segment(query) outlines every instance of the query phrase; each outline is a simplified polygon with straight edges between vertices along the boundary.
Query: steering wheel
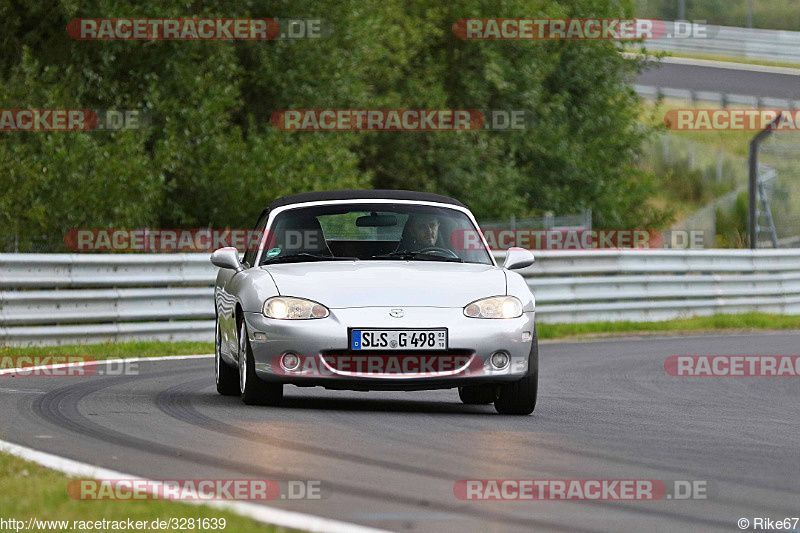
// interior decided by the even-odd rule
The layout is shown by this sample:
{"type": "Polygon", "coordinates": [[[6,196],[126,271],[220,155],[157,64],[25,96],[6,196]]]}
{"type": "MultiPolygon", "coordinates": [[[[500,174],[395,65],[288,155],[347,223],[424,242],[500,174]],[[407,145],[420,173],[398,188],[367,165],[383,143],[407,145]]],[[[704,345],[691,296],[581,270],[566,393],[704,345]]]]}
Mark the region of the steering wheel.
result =
{"type": "Polygon", "coordinates": [[[442,256],[457,259],[461,259],[456,253],[449,249],[435,246],[431,246],[418,250],[417,253],[431,253],[434,255],[438,255],[442,256]]]}

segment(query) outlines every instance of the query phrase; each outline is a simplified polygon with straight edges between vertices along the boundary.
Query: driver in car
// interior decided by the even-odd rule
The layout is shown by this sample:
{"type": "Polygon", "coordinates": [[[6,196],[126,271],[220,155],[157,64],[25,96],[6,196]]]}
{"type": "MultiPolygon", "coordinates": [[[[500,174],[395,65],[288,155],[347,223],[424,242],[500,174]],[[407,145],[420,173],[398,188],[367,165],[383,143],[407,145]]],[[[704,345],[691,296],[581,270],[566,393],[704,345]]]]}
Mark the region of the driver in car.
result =
{"type": "Polygon", "coordinates": [[[438,241],[440,221],[436,216],[428,214],[412,214],[409,217],[404,230],[403,242],[401,242],[401,249],[408,251],[418,251],[427,248],[439,246],[438,241]]]}

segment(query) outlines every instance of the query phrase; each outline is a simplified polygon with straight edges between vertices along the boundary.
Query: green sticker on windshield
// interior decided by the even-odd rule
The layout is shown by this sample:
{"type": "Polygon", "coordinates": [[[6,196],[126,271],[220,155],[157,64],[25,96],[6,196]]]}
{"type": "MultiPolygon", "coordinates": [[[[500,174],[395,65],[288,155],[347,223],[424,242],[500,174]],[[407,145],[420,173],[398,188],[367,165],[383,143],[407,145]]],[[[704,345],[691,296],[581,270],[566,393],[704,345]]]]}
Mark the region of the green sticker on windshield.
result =
{"type": "Polygon", "coordinates": [[[276,256],[280,254],[282,249],[278,248],[274,248],[269,250],[268,249],[267,255],[268,259],[276,256]]]}

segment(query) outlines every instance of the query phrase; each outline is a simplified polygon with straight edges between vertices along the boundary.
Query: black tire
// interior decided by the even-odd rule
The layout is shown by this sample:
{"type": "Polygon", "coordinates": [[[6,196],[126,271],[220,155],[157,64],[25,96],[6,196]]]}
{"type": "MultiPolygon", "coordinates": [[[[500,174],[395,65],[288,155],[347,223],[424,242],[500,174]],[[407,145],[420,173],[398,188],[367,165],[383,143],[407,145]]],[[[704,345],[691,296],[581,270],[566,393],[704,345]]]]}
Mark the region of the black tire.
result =
{"type": "Polygon", "coordinates": [[[253,354],[249,341],[245,321],[241,319],[238,342],[239,350],[239,386],[242,402],[248,405],[278,406],[282,399],[284,386],[280,383],[266,383],[256,376],[253,354]]]}
{"type": "Polygon", "coordinates": [[[535,327],[529,357],[528,374],[518,381],[500,386],[497,398],[494,403],[496,411],[501,414],[514,415],[529,415],[535,410],[538,391],[538,337],[535,327]]]}
{"type": "Polygon", "coordinates": [[[493,403],[495,400],[497,386],[486,386],[474,385],[472,386],[458,387],[458,392],[462,403],[470,405],[487,405],[493,403]]]}
{"type": "Polygon", "coordinates": [[[236,396],[240,395],[239,382],[239,376],[236,368],[230,366],[222,360],[221,356],[220,347],[221,339],[219,322],[217,320],[215,334],[215,376],[216,386],[218,393],[224,396],[236,396]]]}

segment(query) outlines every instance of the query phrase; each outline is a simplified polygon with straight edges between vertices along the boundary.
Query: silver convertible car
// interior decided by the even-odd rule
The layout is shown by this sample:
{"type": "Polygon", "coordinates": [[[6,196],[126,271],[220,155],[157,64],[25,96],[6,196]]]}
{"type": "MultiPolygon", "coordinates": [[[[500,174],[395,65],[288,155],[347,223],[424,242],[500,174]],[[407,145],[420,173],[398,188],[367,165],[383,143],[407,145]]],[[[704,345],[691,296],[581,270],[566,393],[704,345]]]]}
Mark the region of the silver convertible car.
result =
{"type": "Polygon", "coordinates": [[[501,414],[530,414],[536,406],[538,381],[538,352],[534,298],[521,274],[512,271],[533,264],[532,253],[515,247],[508,251],[503,267],[497,265],[469,209],[455,199],[430,193],[382,190],[347,190],[297,194],[277,199],[263,211],[255,230],[261,241],[249,247],[241,260],[235,247],[215,250],[210,261],[219,268],[215,286],[216,332],[216,386],[221,395],[240,395],[245,404],[280,405],[285,384],[345,390],[422,390],[456,388],[465,404],[493,404],[501,414]]]}

